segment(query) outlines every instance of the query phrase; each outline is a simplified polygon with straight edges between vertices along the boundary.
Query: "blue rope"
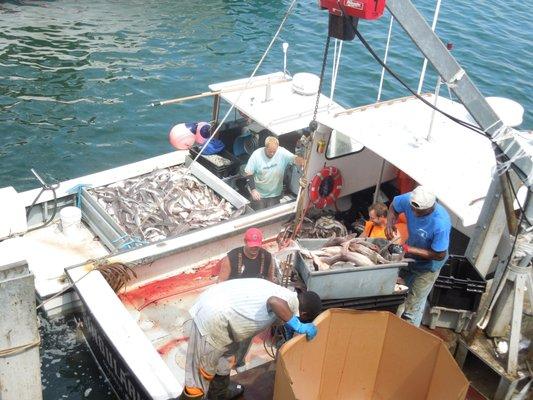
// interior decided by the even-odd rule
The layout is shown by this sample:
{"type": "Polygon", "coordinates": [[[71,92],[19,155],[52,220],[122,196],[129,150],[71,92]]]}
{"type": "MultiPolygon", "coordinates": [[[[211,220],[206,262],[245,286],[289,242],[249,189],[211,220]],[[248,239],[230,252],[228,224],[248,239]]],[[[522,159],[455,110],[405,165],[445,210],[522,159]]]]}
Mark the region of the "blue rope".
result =
{"type": "Polygon", "coordinates": [[[82,190],[85,188],[90,188],[93,186],[90,184],[78,184],[68,190],[68,193],[76,193],[76,207],[81,208],[81,198],[82,190]]]}
{"type": "Polygon", "coordinates": [[[125,242],[118,246],[119,249],[129,249],[134,248],[141,245],[147,244],[148,242],[143,240],[136,236],[131,236],[127,234],[126,234],[112,241],[113,245],[121,240],[125,240],[123,241],[125,242]]]}

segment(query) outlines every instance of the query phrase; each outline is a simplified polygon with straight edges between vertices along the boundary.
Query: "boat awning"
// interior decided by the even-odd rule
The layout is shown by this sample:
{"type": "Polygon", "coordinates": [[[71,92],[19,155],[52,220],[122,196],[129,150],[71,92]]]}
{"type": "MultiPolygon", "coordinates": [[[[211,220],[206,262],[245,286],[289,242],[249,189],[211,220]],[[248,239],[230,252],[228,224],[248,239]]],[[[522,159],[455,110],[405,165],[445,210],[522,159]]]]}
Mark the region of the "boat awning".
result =
{"type": "MultiPolygon", "coordinates": [[[[495,157],[489,140],[482,136],[453,122],[439,113],[435,113],[431,134],[428,138],[433,110],[414,97],[409,97],[362,107],[334,115],[319,115],[319,122],[354,140],[359,142],[410,176],[418,182],[431,188],[443,204],[460,219],[465,227],[476,224],[485,197],[490,185],[492,173],[495,167],[495,157]]],[[[463,105],[439,96],[437,106],[464,121],[468,113],[463,105]]],[[[433,95],[424,95],[432,104],[435,99],[433,95]]]]}
{"type": "MultiPolygon", "coordinates": [[[[285,77],[282,71],[270,74],[255,77],[248,83],[248,78],[209,85],[211,91],[222,91],[221,97],[264,127],[276,135],[280,135],[308,127],[313,115],[316,101],[316,95],[302,95],[293,91],[291,76],[285,77]]],[[[326,115],[335,113],[345,110],[340,105],[331,101],[327,96],[321,95],[318,112],[319,115],[326,115]]]]}

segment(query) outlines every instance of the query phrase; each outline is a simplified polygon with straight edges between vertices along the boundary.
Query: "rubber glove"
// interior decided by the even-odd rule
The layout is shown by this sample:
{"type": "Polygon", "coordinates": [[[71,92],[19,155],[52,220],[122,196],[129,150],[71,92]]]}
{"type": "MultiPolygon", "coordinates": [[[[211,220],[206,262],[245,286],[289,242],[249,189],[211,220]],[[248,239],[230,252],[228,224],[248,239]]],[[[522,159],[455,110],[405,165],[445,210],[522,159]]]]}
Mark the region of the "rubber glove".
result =
{"type": "Polygon", "coordinates": [[[293,316],[286,324],[289,328],[293,329],[296,333],[305,334],[308,340],[312,340],[317,334],[317,330],[316,326],[312,323],[301,323],[297,316],[293,316]]]}

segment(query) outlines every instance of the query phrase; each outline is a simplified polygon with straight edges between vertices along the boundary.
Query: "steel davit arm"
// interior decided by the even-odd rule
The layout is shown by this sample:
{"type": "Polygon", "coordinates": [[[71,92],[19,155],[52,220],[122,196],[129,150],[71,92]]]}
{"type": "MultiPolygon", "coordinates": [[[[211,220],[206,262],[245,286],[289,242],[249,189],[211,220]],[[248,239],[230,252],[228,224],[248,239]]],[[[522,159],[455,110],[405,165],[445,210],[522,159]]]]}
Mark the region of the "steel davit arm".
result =
{"type": "MultiPolygon", "coordinates": [[[[386,7],[415,44],[437,71],[445,83],[446,82],[482,129],[492,138],[501,132],[503,124],[484,97],[438,37],[432,30],[410,0],[387,0],[386,7]]],[[[505,135],[505,139],[499,139],[497,144],[500,149],[509,159],[513,160],[513,169],[529,189],[533,186],[533,162],[531,142],[513,135],[505,135]],[[519,154],[527,156],[515,158],[519,154]]]]}

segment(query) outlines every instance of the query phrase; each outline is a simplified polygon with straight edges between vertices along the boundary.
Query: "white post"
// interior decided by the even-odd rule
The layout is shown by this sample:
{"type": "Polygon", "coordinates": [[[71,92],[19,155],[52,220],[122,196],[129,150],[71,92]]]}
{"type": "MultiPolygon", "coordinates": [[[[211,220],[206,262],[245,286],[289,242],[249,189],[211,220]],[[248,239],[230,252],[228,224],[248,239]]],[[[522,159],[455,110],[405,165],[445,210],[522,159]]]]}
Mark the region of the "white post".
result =
{"type": "MultiPolygon", "coordinates": [[[[385,52],[383,61],[385,65],[387,62],[388,52],[390,44],[391,37],[394,18],[395,17],[391,16],[389,25],[385,52]]],[[[382,69],[379,86],[378,91],[377,99],[376,102],[379,102],[381,99],[382,89],[384,81],[385,70],[385,66],[382,69]]]]}
{"type": "Polygon", "coordinates": [[[283,52],[284,56],[283,63],[283,69],[284,77],[286,80],[287,76],[287,53],[289,45],[286,41],[282,45],[283,52]]]}
{"type": "Polygon", "coordinates": [[[39,351],[40,338],[37,326],[37,320],[35,302],[34,276],[29,271],[26,260],[0,266],[0,399],[5,400],[13,400],[30,399],[41,400],[42,396],[39,351]]]}
{"type": "MultiPolygon", "coordinates": [[[[418,94],[420,94],[423,86],[425,74],[427,66],[428,61],[427,58],[424,58],[422,69],[420,76],[419,83],[417,91],[418,94]]],[[[441,0],[437,0],[437,2],[434,13],[434,16],[431,29],[435,31],[441,4],[441,0]]]]}

